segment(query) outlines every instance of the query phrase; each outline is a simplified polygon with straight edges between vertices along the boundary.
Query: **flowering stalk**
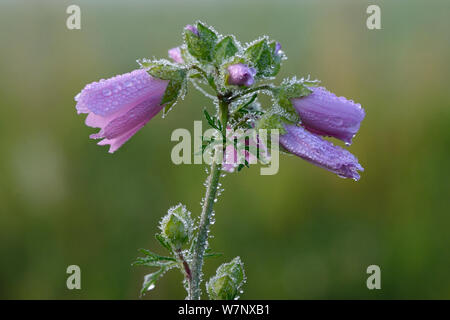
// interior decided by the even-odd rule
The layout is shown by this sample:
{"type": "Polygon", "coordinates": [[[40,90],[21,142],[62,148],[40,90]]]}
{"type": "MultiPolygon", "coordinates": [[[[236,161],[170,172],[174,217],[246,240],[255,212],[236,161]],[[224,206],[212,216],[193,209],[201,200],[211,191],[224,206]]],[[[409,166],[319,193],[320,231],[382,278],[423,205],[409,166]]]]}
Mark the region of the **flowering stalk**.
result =
{"type": "MultiPolygon", "coordinates": [[[[208,244],[209,233],[214,214],[213,207],[219,192],[220,185],[219,180],[223,171],[231,172],[238,171],[256,161],[267,164],[267,147],[262,138],[267,131],[278,130],[281,134],[279,141],[285,151],[345,178],[360,179],[359,171],[364,171],[356,157],[346,150],[327,141],[321,136],[331,136],[350,144],[366,114],[360,105],[317,86],[318,82],[307,79],[287,78],[278,85],[269,82],[279,73],[282,61],[286,58],[279,43],[264,37],[242,46],[233,36],[223,36],[201,22],[185,26],[183,44],[168,51],[171,60],[139,60],[141,69],[105,80],[89,84],[76,97],[78,113],[87,113],[86,125],[101,129],[90,138],[101,139],[100,145],[109,144],[111,154],[118,149],[161,111],[166,115],[185,94],[189,83],[207,97],[213,99],[216,106],[216,113],[213,117],[203,109],[208,124],[219,133],[213,138],[202,138],[202,154],[207,151],[213,154],[199,221],[195,223],[186,207],[182,203],[172,207],[161,220],[156,239],[168,252],[168,256],[162,256],[144,249],[139,250],[145,255],[136,260],[133,264],[156,268],[158,270],[145,276],[141,293],[153,290],[158,279],[171,269],[179,268],[184,276],[183,284],[187,292],[187,299],[196,300],[201,298],[202,269],[205,258],[219,256],[212,252],[208,244]],[[260,92],[272,97],[272,105],[263,108],[257,100],[260,92]],[[248,137],[242,131],[249,129],[267,129],[248,137]]],[[[238,299],[246,277],[241,259],[237,257],[221,265],[205,285],[210,299],[238,299]]]]}

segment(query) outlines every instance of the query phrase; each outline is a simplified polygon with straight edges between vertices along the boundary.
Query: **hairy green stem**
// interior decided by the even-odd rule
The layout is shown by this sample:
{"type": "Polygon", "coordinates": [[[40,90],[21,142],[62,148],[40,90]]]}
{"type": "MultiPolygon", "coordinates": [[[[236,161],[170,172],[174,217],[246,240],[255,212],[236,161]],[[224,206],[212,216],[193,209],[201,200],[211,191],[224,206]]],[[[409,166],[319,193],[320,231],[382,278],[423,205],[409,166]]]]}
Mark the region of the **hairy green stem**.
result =
{"type": "MultiPolygon", "coordinates": [[[[215,201],[221,173],[223,155],[225,144],[223,144],[223,150],[216,150],[214,155],[206,185],[206,192],[201,213],[199,227],[196,239],[193,253],[192,268],[191,267],[192,276],[190,280],[188,299],[195,300],[199,300],[201,297],[201,292],[200,285],[202,277],[202,271],[204,255],[207,246],[208,234],[213,212],[213,208],[215,201]]],[[[219,99],[219,116],[221,120],[223,137],[225,137],[227,122],[228,124],[228,103],[221,99],[219,99]]]]}

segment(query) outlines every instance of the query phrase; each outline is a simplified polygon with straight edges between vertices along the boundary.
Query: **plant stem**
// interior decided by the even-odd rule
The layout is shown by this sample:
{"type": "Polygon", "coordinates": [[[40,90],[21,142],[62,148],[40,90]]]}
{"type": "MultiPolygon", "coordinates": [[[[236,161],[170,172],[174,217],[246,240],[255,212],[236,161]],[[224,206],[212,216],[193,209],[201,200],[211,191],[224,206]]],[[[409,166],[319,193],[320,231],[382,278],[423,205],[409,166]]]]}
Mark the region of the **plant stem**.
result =
{"type": "MultiPolygon", "coordinates": [[[[204,255],[206,249],[209,229],[213,212],[213,208],[215,201],[221,172],[223,155],[225,144],[223,144],[222,150],[216,150],[213,159],[210,170],[210,174],[207,180],[207,185],[200,220],[198,232],[194,248],[192,266],[192,277],[190,282],[188,299],[199,300],[201,296],[201,291],[200,286],[202,275],[202,270],[204,255]]],[[[223,137],[224,141],[228,119],[228,103],[221,99],[219,99],[220,103],[219,114],[221,120],[223,137]]]]}

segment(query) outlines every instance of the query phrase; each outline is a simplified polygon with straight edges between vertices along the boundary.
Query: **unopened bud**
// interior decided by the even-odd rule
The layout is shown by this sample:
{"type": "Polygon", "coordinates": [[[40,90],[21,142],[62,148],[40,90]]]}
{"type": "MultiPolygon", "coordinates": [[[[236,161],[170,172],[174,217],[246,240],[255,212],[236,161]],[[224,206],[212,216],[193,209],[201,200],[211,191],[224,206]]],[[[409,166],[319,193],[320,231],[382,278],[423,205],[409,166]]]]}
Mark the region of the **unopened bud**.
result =
{"type": "Polygon", "coordinates": [[[222,264],[217,270],[215,276],[210,279],[206,285],[209,297],[213,300],[234,300],[239,298],[240,289],[245,282],[245,277],[243,265],[239,257],[237,257],[229,263],[222,264]]]}
{"type": "Polygon", "coordinates": [[[169,210],[167,215],[163,217],[160,224],[161,234],[169,243],[176,251],[180,249],[191,240],[193,231],[193,224],[191,219],[190,214],[183,205],[179,204],[169,210]]]}

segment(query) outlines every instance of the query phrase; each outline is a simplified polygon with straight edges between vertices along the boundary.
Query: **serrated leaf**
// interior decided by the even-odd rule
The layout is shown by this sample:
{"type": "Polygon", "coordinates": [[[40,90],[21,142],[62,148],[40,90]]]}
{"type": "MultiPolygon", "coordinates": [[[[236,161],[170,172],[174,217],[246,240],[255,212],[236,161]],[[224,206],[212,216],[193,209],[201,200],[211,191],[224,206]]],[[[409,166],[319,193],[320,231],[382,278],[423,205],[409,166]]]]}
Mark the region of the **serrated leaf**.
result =
{"type": "Polygon", "coordinates": [[[278,72],[280,68],[281,59],[279,59],[274,50],[269,44],[266,38],[264,38],[250,46],[246,49],[245,54],[252,63],[257,70],[256,77],[268,77],[275,76],[278,72]]]}
{"type": "Polygon", "coordinates": [[[198,31],[198,35],[195,34],[189,31],[185,31],[185,41],[187,45],[188,50],[191,55],[201,61],[211,62],[212,61],[214,49],[218,38],[214,31],[206,26],[199,22],[196,26],[198,31]]]}
{"type": "Polygon", "coordinates": [[[161,104],[167,104],[176,101],[183,86],[183,82],[178,80],[170,80],[168,84],[162,99],[161,100],[161,104]]]}
{"type": "Polygon", "coordinates": [[[245,274],[242,262],[238,256],[229,263],[225,263],[220,266],[219,267],[216,272],[216,275],[211,278],[206,284],[207,292],[211,300],[232,300],[237,299],[241,288],[245,281],[245,274]]]}
{"type": "Polygon", "coordinates": [[[161,234],[157,233],[156,235],[155,233],[155,237],[161,245],[165,248],[171,253],[173,252],[171,247],[169,243],[167,241],[161,234]]]}
{"type": "Polygon", "coordinates": [[[296,82],[295,80],[289,81],[290,80],[285,81],[281,84],[280,89],[280,93],[288,99],[297,98],[309,95],[309,94],[313,92],[301,82],[296,82]]]}
{"type": "Polygon", "coordinates": [[[229,36],[228,36],[224,38],[216,45],[215,50],[215,61],[220,65],[225,60],[235,55],[238,50],[237,46],[234,41],[233,37],[229,36]]]}
{"type": "Polygon", "coordinates": [[[250,99],[246,102],[237,107],[234,113],[247,113],[250,111],[246,108],[255,101],[258,95],[257,93],[256,93],[252,95],[250,99]]]}
{"type": "Polygon", "coordinates": [[[176,262],[176,259],[171,257],[161,256],[150,251],[145,249],[140,249],[138,250],[146,256],[142,257],[138,257],[132,264],[134,266],[146,266],[155,267],[168,266],[176,262]]]}

